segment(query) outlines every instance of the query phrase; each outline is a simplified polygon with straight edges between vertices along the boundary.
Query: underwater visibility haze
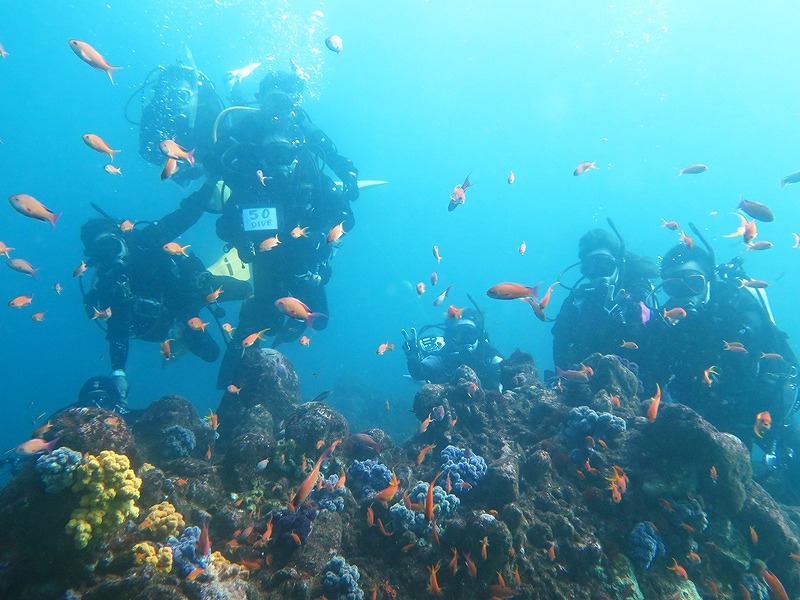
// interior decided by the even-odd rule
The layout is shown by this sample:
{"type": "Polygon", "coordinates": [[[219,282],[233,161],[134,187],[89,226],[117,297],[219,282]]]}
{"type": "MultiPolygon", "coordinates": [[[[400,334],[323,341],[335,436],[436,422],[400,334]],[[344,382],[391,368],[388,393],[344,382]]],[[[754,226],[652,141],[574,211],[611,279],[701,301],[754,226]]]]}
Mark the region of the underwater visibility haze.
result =
{"type": "MultiPolygon", "coordinates": [[[[763,281],[774,322],[797,352],[800,226],[800,80],[795,78],[799,5],[789,1],[750,3],[652,1],[564,2],[197,0],[178,2],[83,2],[5,3],[0,12],[0,185],[10,202],[1,209],[0,240],[36,271],[14,263],[0,270],[4,460],[0,498],[0,597],[17,598],[496,598],[800,598],[800,473],[760,480],[737,427],[726,428],[665,395],[618,352],[595,354],[576,364],[553,364],[552,320],[580,278],[578,241],[589,229],[604,228],[629,251],[657,262],[680,241],[714,249],[717,262],[742,261],[741,281],[763,281]],[[220,145],[257,131],[260,82],[274,73],[290,72],[304,84],[297,103],[336,146],[326,154],[351,160],[363,187],[332,223],[346,223],[341,239],[326,225],[319,247],[330,254],[325,327],[310,300],[288,340],[271,350],[272,336],[240,351],[243,337],[263,327],[227,334],[218,324],[238,325],[241,301],[209,302],[196,314],[223,353],[230,344],[237,372],[217,390],[222,358],[208,362],[185,350],[167,361],[161,340],[132,340],[125,368],[127,405],[71,408],[86,380],[113,374],[104,330],[115,315],[88,319],[83,300],[98,275],[80,237],[89,219],[136,222],[136,232],[204,193],[206,177],[170,180],[140,155],[140,125],[165,67],[203,73],[199,80],[219,96],[220,107],[247,106],[218,120],[220,145]],[[403,334],[458,319],[449,309],[477,311],[502,362],[495,387],[466,365],[445,381],[427,384],[411,380],[403,334]],[[775,220],[760,220],[739,203],[744,198],[770,208],[775,220]],[[116,152],[95,151],[84,135],[96,134],[116,152]],[[517,282],[527,289],[491,291],[502,282],[517,282]],[[745,224],[758,221],[758,236],[746,240],[745,224]],[[540,300],[554,281],[550,306],[540,300]]],[[[173,240],[211,267],[225,252],[216,207],[173,240]]],[[[761,439],[784,427],[784,415],[760,406],[741,428],[761,439]]],[[[197,160],[178,155],[178,171],[213,172],[212,154],[197,150],[197,160]]],[[[280,243],[253,255],[278,257],[306,239],[280,232],[280,243]]],[[[644,300],[660,320],[666,296],[659,287],[644,300]]],[[[347,194],[348,179],[328,161],[326,174],[347,194]]],[[[728,372],[706,371],[710,389],[728,372]]],[[[244,188],[260,192],[254,168],[244,188]]]]}

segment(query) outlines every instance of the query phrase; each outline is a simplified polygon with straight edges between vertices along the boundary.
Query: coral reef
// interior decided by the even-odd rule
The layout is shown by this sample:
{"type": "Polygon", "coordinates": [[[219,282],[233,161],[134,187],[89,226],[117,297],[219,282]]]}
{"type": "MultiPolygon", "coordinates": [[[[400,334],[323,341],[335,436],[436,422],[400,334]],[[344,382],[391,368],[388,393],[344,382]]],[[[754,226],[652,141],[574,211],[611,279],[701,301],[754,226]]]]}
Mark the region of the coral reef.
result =
{"type": "Polygon", "coordinates": [[[147,530],[150,535],[157,541],[165,540],[166,538],[176,536],[185,526],[184,518],[175,508],[171,503],[164,501],[164,502],[151,506],[146,517],[139,526],[139,530],[147,530]]]}
{"type": "Polygon", "coordinates": [[[666,549],[661,538],[652,523],[648,522],[641,522],[636,525],[632,531],[629,538],[630,556],[631,560],[639,567],[645,569],[649,569],[655,559],[664,557],[666,553],[666,549]]]}
{"type": "Polygon", "coordinates": [[[355,461],[347,468],[347,474],[348,486],[356,498],[365,502],[369,502],[373,501],[376,494],[387,487],[392,477],[391,471],[384,465],[371,459],[363,461],[355,461]]]}
{"type": "Polygon", "coordinates": [[[187,456],[196,448],[196,438],[192,430],[186,428],[179,425],[174,425],[164,431],[163,447],[162,454],[165,459],[180,458],[187,456]]]}
{"type": "Polygon", "coordinates": [[[171,572],[173,563],[173,555],[171,550],[168,546],[164,546],[157,548],[152,544],[148,542],[143,542],[135,545],[132,549],[137,564],[150,565],[157,573],[167,573],[171,572]]]}
{"type": "Polygon", "coordinates": [[[458,494],[469,493],[486,474],[487,466],[483,457],[476,455],[469,450],[450,445],[441,451],[440,457],[443,462],[440,470],[443,472],[439,480],[443,483],[448,479],[453,490],[458,494]]]}
{"type": "Polygon", "coordinates": [[[362,600],[364,596],[363,591],[359,588],[358,583],[360,576],[358,568],[348,564],[344,558],[340,556],[335,556],[331,560],[325,567],[325,573],[323,578],[322,587],[324,592],[331,600],[335,599],[340,600],[362,600]]]}
{"type": "Polygon", "coordinates": [[[141,481],[130,467],[129,457],[105,449],[98,456],[88,455],[77,468],[75,472],[75,482],[72,489],[76,493],[83,492],[80,501],[80,507],[74,510],[65,530],[69,534],[74,535],[75,548],[85,549],[91,540],[97,541],[114,528],[122,525],[128,517],[137,517],[139,512],[135,503],[139,496],[141,481]]]}
{"type": "Polygon", "coordinates": [[[208,557],[204,556],[198,554],[198,544],[201,534],[201,529],[196,526],[186,527],[178,539],[173,536],[167,539],[166,545],[171,549],[173,559],[173,563],[182,575],[186,576],[197,568],[206,569],[208,566],[208,557]]]}
{"type": "Polygon", "coordinates": [[[56,449],[48,455],[41,455],[36,461],[36,469],[40,474],[44,488],[46,493],[57,493],[69,487],[73,484],[74,474],[75,469],[80,465],[82,457],[80,453],[64,446],[56,449]]]}

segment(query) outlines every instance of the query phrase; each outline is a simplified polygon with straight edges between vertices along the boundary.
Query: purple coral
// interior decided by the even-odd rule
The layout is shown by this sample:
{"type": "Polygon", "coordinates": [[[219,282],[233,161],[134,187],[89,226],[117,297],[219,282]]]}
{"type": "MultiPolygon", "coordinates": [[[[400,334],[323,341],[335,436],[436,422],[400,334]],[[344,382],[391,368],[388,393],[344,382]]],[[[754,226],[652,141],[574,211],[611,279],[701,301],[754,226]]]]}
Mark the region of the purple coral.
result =
{"type": "Polygon", "coordinates": [[[392,478],[391,471],[384,465],[376,461],[369,459],[364,461],[354,461],[347,470],[347,479],[348,485],[355,497],[369,502],[373,500],[377,492],[386,488],[389,484],[392,478]]]}
{"type": "Polygon", "coordinates": [[[483,457],[475,454],[470,449],[462,449],[449,445],[441,451],[440,457],[443,462],[440,470],[444,471],[439,479],[440,484],[445,484],[449,474],[451,489],[456,493],[466,493],[486,475],[487,465],[483,457]]]}

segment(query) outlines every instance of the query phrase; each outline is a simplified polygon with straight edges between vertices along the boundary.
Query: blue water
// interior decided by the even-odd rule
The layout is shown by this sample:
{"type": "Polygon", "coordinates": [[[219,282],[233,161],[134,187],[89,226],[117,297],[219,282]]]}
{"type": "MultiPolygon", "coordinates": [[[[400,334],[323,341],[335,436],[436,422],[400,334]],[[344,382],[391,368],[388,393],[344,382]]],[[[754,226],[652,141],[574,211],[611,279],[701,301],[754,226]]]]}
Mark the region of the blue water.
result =
{"type": "MultiPolygon", "coordinates": [[[[576,257],[579,235],[612,217],[631,251],[656,257],[677,241],[677,235],[659,227],[662,218],[698,224],[723,260],[742,253],[741,243],[721,238],[738,224],[730,214],[740,195],[771,205],[776,222],[760,226],[761,238],[776,243],[771,251],[745,254],[748,273],[771,282],[770,297],[777,320],[797,348],[799,321],[794,300],[800,285],[790,233],[800,228],[800,185],[778,191],[777,179],[799,169],[800,93],[794,49],[800,6],[789,1],[737,7],[721,2],[624,1],[609,3],[459,2],[283,2],[262,0],[183,3],[82,1],[8,4],[0,7],[0,42],[10,54],[0,65],[0,194],[29,193],[63,215],[56,229],[15,213],[7,204],[0,211],[0,238],[42,271],[35,281],[4,267],[0,271],[0,301],[33,292],[34,306],[20,310],[0,308],[3,447],[12,447],[27,438],[35,418],[72,402],[85,378],[110,371],[103,334],[84,317],[78,286],[70,275],[81,259],[80,224],[95,215],[88,202],[96,202],[115,215],[138,220],[158,218],[173,209],[186,192],[170,182],[159,182],[159,170],[138,157],[138,129],[124,120],[123,105],[154,66],[172,64],[190,50],[197,64],[221,87],[224,72],[257,61],[285,68],[292,57],[312,76],[304,107],[368,179],[387,179],[390,185],[365,191],[355,205],[357,227],[346,235],[333,263],[334,275],[328,289],[332,320],[325,331],[314,335],[309,349],[294,345],[280,348],[298,368],[305,398],[352,380],[370,390],[366,400],[348,404],[349,417],[358,424],[392,425],[383,403],[390,399],[395,433],[402,436],[412,429],[399,426],[417,387],[406,379],[399,329],[440,321],[444,310],[430,305],[441,286],[454,285],[452,303],[466,307],[469,292],[485,311],[491,339],[506,356],[517,347],[533,354],[541,369],[552,367],[550,325],[539,322],[524,303],[489,301],[484,290],[499,281],[552,282],[576,257]],[[121,70],[115,73],[116,85],[78,59],[66,44],[71,37],[89,42],[121,70]],[[80,136],[91,131],[122,151],[115,161],[124,174],[114,178],[103,171],[104,157],[85,147],[80,136]],[[446,209],[451,190],[471,172],[466,204],[450,214],[446,209]],[[412,286],[438,270],[441,285],[418,299],[412,286]],[[335,32],[344,38],[344,51],[338,56],[325,48],[324,39],[335,32]],[[708,173],[676,178],[679,166],[708,163],[708,173]],[[599,170],[573,177],[576,164],[596,160],[599,170]],[[399,346],[396,352],[376,357],[376,346],[389,339],[399,346]],[[430,250],[436,243],[445,259],[437,267],[430,250]],[[30,313],[46,310],[46,322],[32,323],[30,313]],[[58,280],[66,288],[60,298],[49,287],[58,280]],[[529,251],[521,257],[516,250],[524,239],[529,251]],[[505,182],[510,169],[517,175],[513,186],[505,182]]],[[[217,368],[190,356],[163,368],[156,344],[133,343],[128,366],[132,406],[141,407],[167,392],[188,396],[202,412],[219,404],[214,385],[217,368]]],[[[208,215],[182,238],[210,265],[223,246],[213,233],[214,215],[208,215]]],[[[246,92],[254,93],[261,70],[247,82],[246,92]]],[[[551,317],[567,292],[555,291],[551,317]]]]}

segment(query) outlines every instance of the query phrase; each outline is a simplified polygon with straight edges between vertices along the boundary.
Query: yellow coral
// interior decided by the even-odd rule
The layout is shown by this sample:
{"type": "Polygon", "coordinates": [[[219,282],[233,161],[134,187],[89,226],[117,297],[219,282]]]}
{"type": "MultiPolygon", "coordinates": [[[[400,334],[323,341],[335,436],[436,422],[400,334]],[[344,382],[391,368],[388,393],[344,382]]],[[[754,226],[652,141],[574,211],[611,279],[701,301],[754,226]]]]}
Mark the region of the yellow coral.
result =
{"type": "Polygon", "coordinates": [[[137,564],[142,564],[151,565],[158,573],[169,573],[172,569],[173,556],[170,547],[163,546],[157,549],[149,542],[143,542],[135,545],[132,549],[137,564]]]}
{"type": "Polygon", "coordinates": [[[85,548],[93,538],[99,538],[123,523],[129,516],[137,518],[139,511],[134,502],[140,497],[139,489],[142,483],[130,467],[128,456],[118,454],[110,450],[104,450],[98,456],[88,455],[76,469],[75,482],[72,488],[73,492],[83,492],[78,508],[74,510],[66,527],[66,533],[74,535],[75,545],[79,550],[85,548]]]}
{"type": "Polygon", "coordinates": [[[146,529],[154,532],[154,536],[157,540],[162,541],[171,536],[177,537],[180,531],[184,529],[185,523],[181,513],[177,512],[174,506],[170,503],[165,501],[150,508],[148,514],[145,519],[138,527],[143,530],[146,529]]]}

